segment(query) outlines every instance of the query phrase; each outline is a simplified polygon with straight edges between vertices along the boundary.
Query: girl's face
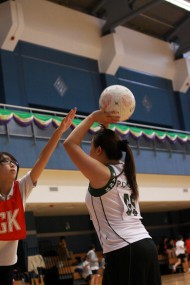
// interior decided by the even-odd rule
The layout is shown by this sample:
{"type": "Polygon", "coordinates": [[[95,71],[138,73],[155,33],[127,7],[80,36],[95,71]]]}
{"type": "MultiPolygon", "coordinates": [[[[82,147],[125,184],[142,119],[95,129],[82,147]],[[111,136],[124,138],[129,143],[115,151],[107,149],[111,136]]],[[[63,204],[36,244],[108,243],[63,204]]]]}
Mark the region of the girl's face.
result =
{"type": "Polygon", "coordinates": [[[5,155],[3,155],[0,160],[0,176],[1,180],[5,180],[3,179],[10,177],[8,178],[12,178],[12,180],[16,180],[15,179],[17,175],[17,171],[18,163],[10,158],[9,156],[5,155]]]}

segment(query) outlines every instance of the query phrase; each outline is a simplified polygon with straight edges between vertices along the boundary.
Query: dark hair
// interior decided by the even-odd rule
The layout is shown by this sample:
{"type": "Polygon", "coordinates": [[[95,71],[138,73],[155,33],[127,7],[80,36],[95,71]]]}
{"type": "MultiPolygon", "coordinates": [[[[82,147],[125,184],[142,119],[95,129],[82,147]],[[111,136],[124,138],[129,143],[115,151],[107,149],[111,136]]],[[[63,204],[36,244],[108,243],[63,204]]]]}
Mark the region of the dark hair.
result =
{"type": "Polygon", "coordinates": [[[11,154],[7,152],[0,152],[0,160],[2,160],[6,154],[6,156],[7,156],[12,160],[16,162],[17,162],[17,171],[16,175],[15,180],[17,179],[19,170],[19,166],[18,162],[15,157],[11,154]]]}
{"type": "Polygon", "coordinates": [[[138,187],[136,179],[136,170],[135,163],[132,151],[128,144],[129,143],[125,140],[121,140],[120,136],[115,132],[109,129],[107,129],[103,126],[101,124],[100,130],[97,131],[94,136],[93,139],[94,146],[96,147],[100,146],[105,152],[106,155],[108,159],[113,160],[119,160],[123,157],[123,152],[126,152],[123,170],[125,174],[127,181],[128,186],[130,187],[133,193],[135,201],[137,199],[139,194],[138,191],[138,187]]]}
{"type": "Polygon", "coordinates": [[[95,244],[91,244],[89,247],[89,250],[95,249],[96,248],[95,244]]]}
{"type": "Polygon", "coordinates": [[[59,240],[62,241],[62,240],[66,240],[66,237],[64,236],[60,236],[59,240]]]}
{"type": "Polygon", "coordinates": [[[183,236],[182,235],[178,235],[177,239],[179,240],[183,239],[183,236]]]}

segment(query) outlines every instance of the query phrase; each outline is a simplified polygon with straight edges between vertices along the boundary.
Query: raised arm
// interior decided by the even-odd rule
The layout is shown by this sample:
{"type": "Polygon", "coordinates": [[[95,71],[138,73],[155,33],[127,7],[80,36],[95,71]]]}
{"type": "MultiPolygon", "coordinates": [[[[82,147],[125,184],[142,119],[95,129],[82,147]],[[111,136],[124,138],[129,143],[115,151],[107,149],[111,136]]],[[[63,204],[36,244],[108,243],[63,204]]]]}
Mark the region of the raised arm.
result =
{"type": "Polygon", "coordinates": [[[52,136],[40,154],[35,164],[30,173],[31,179],[34,185],[36,183],[39,177],[46,166],[46,165],[48,162],[62,135],[70,126],[75,116],[76,110],[74,107],[62,121],[60,125],[54,132],[52,136]]]}
{"type": "Polygon", "coordinates": [[[83,174],[87,178],[89,179],[92,186],[96,188],[103,187],[110,177],[110,173],[108,168],[104,164],[90,156],[84,152],[80,145],[85,135],[88,131],[94,122],[98,122],[104,125],[107,125],[111,123],[115,123],[119,121],[119,117],[110,112],[104,112],[104,110],[99,110],[92,113],[81,122],[70,134],[66,139],[64,143],[64,146],[67,152],[71,159],[77,167],[83,174]]]}

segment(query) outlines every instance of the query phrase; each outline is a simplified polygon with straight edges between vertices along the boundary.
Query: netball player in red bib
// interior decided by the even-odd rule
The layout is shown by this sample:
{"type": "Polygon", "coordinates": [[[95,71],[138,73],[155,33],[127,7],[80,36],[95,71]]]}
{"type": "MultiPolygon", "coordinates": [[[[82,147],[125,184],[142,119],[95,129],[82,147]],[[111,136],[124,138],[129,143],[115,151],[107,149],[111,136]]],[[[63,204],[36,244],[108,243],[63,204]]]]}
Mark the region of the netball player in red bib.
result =
{"type": "Polygon", "coordinates": [[[5,152],[0,152],[0,285],[12,285],[13,281],[13,266],[17,261],[17,254],[18,240],[26,238],[26,230],[24,214],[26,201],[33,188],[36,186],[38,179],[45,167],[63,133],[69,128],[76,113],[76,109],[72,109],[66,117],[62,121],[59,127],[54,132],[52,136],[40,154],[33,168],[24,176],[17,181],[17,177],[19,169],[19,165],[16,159],[12,154],[5,152]]]}

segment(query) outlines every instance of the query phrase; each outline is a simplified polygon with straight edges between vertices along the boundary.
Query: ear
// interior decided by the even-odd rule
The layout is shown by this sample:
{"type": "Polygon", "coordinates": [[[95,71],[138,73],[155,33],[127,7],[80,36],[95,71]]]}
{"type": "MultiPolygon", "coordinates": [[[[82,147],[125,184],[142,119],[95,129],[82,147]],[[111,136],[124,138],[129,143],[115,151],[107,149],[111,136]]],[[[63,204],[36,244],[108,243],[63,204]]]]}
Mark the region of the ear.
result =
{"type": "Polygon", "coordinates": [[[102,150],[101,146],[98,146],[96,150],[96,152],[98,156],[102,154],[103,150],[102,150]]]}

